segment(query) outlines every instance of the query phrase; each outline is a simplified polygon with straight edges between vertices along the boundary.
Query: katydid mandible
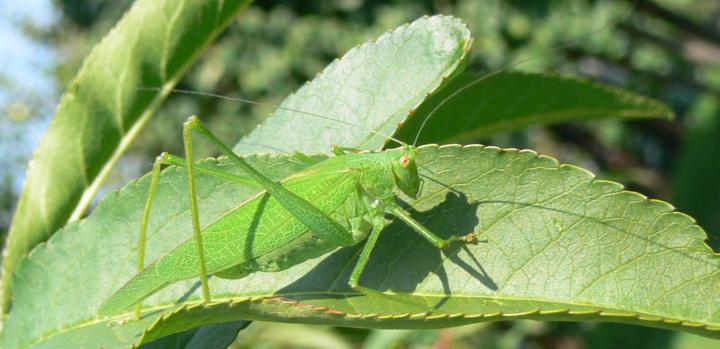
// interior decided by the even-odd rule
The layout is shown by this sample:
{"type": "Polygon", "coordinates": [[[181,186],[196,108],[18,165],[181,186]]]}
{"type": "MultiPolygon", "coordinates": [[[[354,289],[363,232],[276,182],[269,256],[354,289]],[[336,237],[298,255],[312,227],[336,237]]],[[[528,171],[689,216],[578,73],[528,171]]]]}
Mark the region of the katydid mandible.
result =
{"type": "MultiPolygon", "coordinates": [[[[100,314],[115,314],[139,302],[171,283],[200,276],[203,301],[210,302],[210,292],[207,282],[207,274],[213,274],[222,278],[239,278],[257,271],[278,271],[331,251],[339,247],[365,243],[350,276],[349,284],[353,289],[369,291],[360,286],[361,276],[385,223],[385,214],[399,218],[431,243],[440,248],[446,247],[453,241],[475,241],[473,234],[446,239],[442,239],[414,219],[395,201],[399,192],[416,199],[421,183],[415,161],[415,146],[406,145],[393,151],[361,153],[335,149],[336,156],[328,158],[284,179],[279,184],[259,172],[221,142],[195,117],[191,117],[183,126],[186,159],[164,153],[157,158],[153,167],[149,192],[141,224],[138,253],[138,273],[101,306],[100,314]],[[145,268],[144,253],[148,221],[163,164],[186,166],[189,186],[193,236],[145,268]],[[230,210],[221,217],[204,228],[200,228],[194,175],[196,170],[227,179],[248,183],[248,178],[193,164],[193,149],[191,135],[193,131],[207,139],[264,190],[230,210]]],[[[308,157],[297,153],[305,162],[313,161],[308,157]]],[[[138,304],[136,316],[141,312],[138,304]]]]}

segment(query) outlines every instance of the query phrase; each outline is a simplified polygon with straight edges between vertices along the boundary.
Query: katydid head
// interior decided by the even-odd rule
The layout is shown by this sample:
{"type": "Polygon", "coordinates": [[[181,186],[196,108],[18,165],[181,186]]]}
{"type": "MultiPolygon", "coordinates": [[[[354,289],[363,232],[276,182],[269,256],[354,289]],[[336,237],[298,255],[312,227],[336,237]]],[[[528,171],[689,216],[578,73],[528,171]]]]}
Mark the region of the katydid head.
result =
{"type": "Polygon", "coordinates": [[[396,185],[405,194],[414,199],[417,197],[420,189],[420,181],[415,160],[416,152],[416,148],[413,146],[405,145],[402,152],[400,154],[392,163],[392,169],[396,185]]]}

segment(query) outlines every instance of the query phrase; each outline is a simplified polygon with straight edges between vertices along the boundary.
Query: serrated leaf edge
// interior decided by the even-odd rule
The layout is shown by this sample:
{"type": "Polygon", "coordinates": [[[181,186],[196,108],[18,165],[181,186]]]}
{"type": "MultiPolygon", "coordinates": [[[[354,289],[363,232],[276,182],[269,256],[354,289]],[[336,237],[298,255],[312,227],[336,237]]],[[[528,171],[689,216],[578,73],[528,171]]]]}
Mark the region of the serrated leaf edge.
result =
{"type": "MultiPolygon", "coordinates": [[[[644,200],[646,204],[661,205],[670,213],[680,215],[704,235],[703,243],[706,248],[718,256],[707,243],[707,235],[702,228],[698,226],[694,218],[677,210],[673,205],[662,200],[650,199],[641,193],[625,190],[623,185],[612,181],[598,179],[593,173],[580,167],[568,164],[562,164],[556,159],[550,156],[538,154],[536,151],[528,149],[506,148],[476,144],[467,145],[453,144],[444,145],[429,144],[419,146],[417,150],[450,150],[457,153],[470,149],[487,150],[497,152],[497,154],[530,154],[536,158],[549,160],[555,168],[569,170],[584,173],[592,183],[609,183],[618,187],[617,192],[623,192],[644,200]]],[[[688,328],[698,328],[720,332],[720,324],[712,325],[641,313],[625,312],[621,311],[617,313],[593,310],[591,311],[568,311],[568,315],[588,315],[597,314],[601,316],[615,316],[619,318],[636,318],[642,321],[651,321],[682,326],[688,328]]],[[[38,251],[44,248],[51,249],[54,241],[60,236],[60,232],[75,225],[82,226],[85,219],[67,225],[54,234],[46,241],[39,244],[28,253],[20,262],[14,273],[13,277],[17,277],[17,273],[22,270],[22,265],[29,262],[38,251]]],[[[74,325],[46,333],[31,343],[37,343],[67,330],[84,327],[88,324],[93,324],[118,318],[127,317],[127,313],[113,318],[94,318],[93,321],[81,322],[82,325],[74,325]]],[[[150,174],[146,174],[141,178],[131,181],[123,187],[108,194],[102,199],[101,203],[121,195],[132,187],[137,186],[139,181],[150,174]]],[[[462,314],[463,317],[498,317],[527,316],[522,313],[498,313],[462,314]]],[[[192,309],[227,303],[227,301],[204,304],[200,303],[194,304],[187,303],[174,312],[162,316],[161,318],[168,319],[172,314],[185,308],[192,309]]],[[[261,153],[246,156],[250,159],[259,158],[272,158],[287,157],[287,154],[261,153]]],[[[544,310],[538,309],[532,311],[542,315],[561,313],[567,310],[557,309],[544,310]]],[[[257,296],[257,298],[247,297],[231,302],[240,303],[252,300],[273,298],[266,296],[257,296]]],[[[166,309],[174,305],[158,306],[145,310],[153,310],[166,309]]],[[[410,318],[423,318],[423,313],[406,315],[410,318]]],[[[371,318],[381,316],[377,314],[362,314],[362,318],[371,318]]],[[[202,159],[202,161],[222,161],[223,157],[202,159]]],[[[384,314],[393,318],[397,316],[403,316],[407,314],[384,314]]],[[[144,331],[143,335],[153,328],[154,324],[144,331]]],[[[175,167],[167,167],[165,171],[175,169],[175,167]]],[[[327,155],[320,153],[315,154],[311,153],[307,155],[327,155]]],[[[585,306],[600,307],[597,305],[587,305],[585,306]]],[[[347,313],[338,312],[338,315],[347,313]]],[[[155,322],[159,324],[160,318],[155,322]]],[[[457,318],[461,315],[454,314],[457,318]]]]}
{"type": "MultiPolygon", "coordinates": [[[[457,61],[450,65],[446,71],[451,72],[442,75],[440,81],[435,84],[426,94],[425,98],[421,99],[406,112],[404,119],[399,122],[396,127],[396,132],[405,124],[408,118],[412,117],[419,106],[447,84],[451,80],[462,71],[461,67],[468,62],[467,57],[471,52],[473,40],[471,31],[466,23],[460,19],[454,16],[438,14],[433,16],[424,15],[420,19],[427,20],[432,17],[436,17],[458,23],[467,31],[470,35],[463,48],[462,54],[457,61]]],[[[305,82],[302,88],[312,84],[312,82],[325,76],[327,71],[333,69],[347,56],[355,53],[355,51],[364,49],[379,42],[387,40],[397,31],[408,28],[415,25],[419,25],[420,20],[416,19],[415,21],[406,23],[397,27],[388,30],[378,37],[353,47],[340,57],[336,58],[321,71],[316,74],[311,80],[305,82]]],[[[298,94],[299,90],[290,93],[284,100],[290,100],[298,94]]],[[[372,138],[376,134],[371,134],[361,143],[356,146],[359,148],[368,140],[372,138]]],[[[385,147],[392,140],[386,139],[383,145],[379,150],[385,147]]],[[[375,128],[380,129],[387,125],[387,121],[375,128]]],[[[262,128],[264,124],[258,124],[255,129],[262,128]]],[[[275,113],[275,111],[267,116],[272,117],[275,113]]],[[[400,109],[396,115],[401,112],[400,109]]]]}
{"type": "MultiPolygon", "coordinates": [[[[660,118],[672,121],[675,117],[674,111],[665,104],[656,100],[612,85],[601,83],[585,77],[552,73],[536,73],[520,71],[508,71],[502,69],[482,75],[461,87],[462,88],[498,74],[510,74],[518,76],[557,79],[564,82],[570,82],[584,84],[594,89],[614,95],[619,99],[627,103],[646,106],[650,109],[631,108],[615,109],[590,108],[584,109],[571,109],[555,112],[533,113],[520,118],[513,118],[505,122],[496,122],[490,127],[483,127],[467,132],[457,134],[443,141],[451,143],[474,139],[492,134],[499,131],[516,128],[512,125],[550,124],[560,121],[566,121],[565,115],[570,114],[580,117],[588,113],[596,114],[600,112],[624,118],[660,118]]],[[[438,103],[444,103],[450,96],[438,103]]],[[[576,121],[585,121],[581,119],[576,121]]]]}
{"type": "MultiPolygon", "coordinates": [[[[103,183],[110,174],[115,165],[171,91],[171,87],[176,85],[179,80],[197,59],[200,54],[204,51],[236,16],[231,14],[223,23],[215,23],[215,28],[206,40],[190,58],[178,69],[175,78],[167,79],[166,62],[162,62],[164,83],[161,89],[145,111],[139,116],[130,129],[121,136],[121,140],[115,149],[92,181],[86,187],[65,224],[77,221],[87,209],[103,183]]],[[[11,247],[10,237],[12,229],[11,224],[2,253],[2,265],[0,269],[0,333],[2,329],[2,324],[9,313],[9,306],[12,302],[12,296],[11,287],[15,272],[23,259],[27,257],[32,250],[18,257],[14,262],[14,268],[9,277],[4,276],[9,272],[6,267],[6,259],[11,247]],[[6,286],[7,281],[10,285],[6,286]]],[[[95,57],[105,42],[115,38],[122,25],[127,26],[123,20],[133,11],[142,11],[138,1],[124,12],[120,22],[113,26],[110,30],[92,49],[79,68],[78,73],[69,85],[67,90],[63,93],[54,113],[63,105],[74,98],[77,82],[86,72],[85,68],[95,57]]],[[[27,168],[26,174],[30,172],[36,162],[36,155],[34,151],[27,168]]],[[[249,1],[235,10],[236,15],[249,5],[249,1]]],[[[56,119],[54,116],[48,129],[52,129],[56,119]]],[[[21,194],[18,203],[19,207],[25,196],[21,194]]],[[[26,192],[24,187],[22,193],[26,192]]]]}
{"type": "MultiPolygon", "coordinates": [[[[137,342],[133,344],[132,348],[137,348],[147,340],[150,333],[157,328],[174,317],[182,314],[200,310],[212,311],[219,308],[231,309],[239,304],[248,303],[259,303],[274,302],[327,316],[340,317],[352,320],[371,320],[376,321],[409,319],[427,323],[453,319],[476,320],[480,322],[519,319],[543,320],[542,317],[551,318],[564,315],[582,317],[584,321],[591,317],[598,317],[623,321],[632,319],[648,323],[685,327],[696,330],[700,329],[713,332],[713,336],[720,335],[720,325],[712,325],[636,312],[610,309],[573,310],[565,308],[545,309],[535,307],[525,311],[509,312],[467,313],[448,313],[436,314],[432,312],[406,313],[389,313],[385,314],[371,313],[349,313],[322,306],[304,303],[283,297],[273,296],[256,296],[254,297],[243,297],[205,303],[185,304],[174,310],[161,316],[145,329],[137,342]]],[[[502,299],[511,299],[506,296],[502,299]]],[[[598,307],[594,305],[587,306],[598,307]]],[[[325,322],[331,323],[331,320],[325,322]]]]}

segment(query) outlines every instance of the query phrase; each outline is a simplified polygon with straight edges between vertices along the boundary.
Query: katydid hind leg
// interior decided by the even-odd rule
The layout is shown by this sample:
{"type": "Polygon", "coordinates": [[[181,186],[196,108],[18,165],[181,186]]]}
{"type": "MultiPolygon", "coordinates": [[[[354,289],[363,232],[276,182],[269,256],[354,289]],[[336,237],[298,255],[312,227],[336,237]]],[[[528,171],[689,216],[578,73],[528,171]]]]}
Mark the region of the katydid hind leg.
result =
{"type": "Polygon", "coordinates": [[[292,158],[311,166],[316,164],[322,161],[322,160],[315,159],[301,152],[297,151],[296,151],[292,154],[292,158]]]}
{"type": "Polygon", "coordinates": [[[224,144],[209,130],[202,124],[198,118],[193,116],[185,123],[184,130],[187,134],[187,143],[190,137],[190,131],[194,130],[215,145],[225,155],[258,183],[273,197],[301,222],[316,236],[340,246],[348,246],[354,244],[351,234],[341,225],[314,205],[285,188],[281,184],[270,179],[251,166],[224,144]]]}
{"type": "MultiPolygon", "coordinates": [[[[156,160],[152,172],[152,180],[143,218],[141,228],[139,248],[138,267],[138,274],[144,269],[144,254],[146,242],[146,234],[150,211],[155,195],[162,165],[170,165],[184,167],[188,166],[187,161],[181,157],[168,153],[162,153],[156,160]]],[[[192,165],[194,170],[214,177],[227,180],[245,185],[261,187],[254,179],[223,171],[219,169],[201,165],[196,163],[192,165]]],[[[244,276],[245,274],[240,275],[229,271],[225,274],[219,273],[221,278],[235,279],[244,276]]],[[[137,312],[141,308],[138,304],[137,312]]]]}
{"type": "MultiPolygon", "coordinates": [[[[193,167],[197,172],[201,172],[208,175],[224,179],[241,184],[261,188],[261,185],[257,183],[257,181],[250,177],[246,176],[242,176],[214,168],[195,163],[193,167]]],[[[168,165],[173,165],[183,167],[187,167],[187,161],[180,157],[172,154],[164,153],[165,156],[163,160],[163,164],[168,165]]]]}
{"type": "MultiPolygon", "coordinates": [[[[207,167],[199,166],[191,163],[177,156],[167,153],[163,153],[155,159],[151,173],[151,181],[142,217],[138,242],[138,249],[137,270],[139,274],[145,268],[145,255],[147,240],[147,231],[152,208],[157,191],[161,170],[163,165],[173,165],[186,167],[191,166],[195,169],[200,169],[201,171],[210,175],[245,184],[250,184],[257,185],[252,179],[231,174],[207,167]]],[[[135,315],[139,320],[141,313],[141,303],[137,303],[135,310],[135,315]]],[[[193,180],[190,184],[191,189],[194,187],[194,175],[193,180]]],[[[203,268],[199,267],[201,275],[203,268]]],[[[192,155],[192,148],[189,154],[192,155]]]]}
{"type": "Polygon", "coordinates": [[[185,149],[186,162],[188,182],[190,197],[193,233],[199,264],[199,275],[201,280],[202,296],[204,302],[210,302],[210,293],[207,279],[207,275],[204,254],[204,249],[199,218],[195,178],[194,177],[193,150],[191,134],[191,125],[185,123],[183,130],[183,138],[185,149]]]}
{"type": "Polygon", "coordinates": [[[354,153],[359,153],[363,150],[359,149],[350,147],[345,147],[336,145],[332,145],[332,150],[333,154],[338,155],[344,155],[354,153]]]}

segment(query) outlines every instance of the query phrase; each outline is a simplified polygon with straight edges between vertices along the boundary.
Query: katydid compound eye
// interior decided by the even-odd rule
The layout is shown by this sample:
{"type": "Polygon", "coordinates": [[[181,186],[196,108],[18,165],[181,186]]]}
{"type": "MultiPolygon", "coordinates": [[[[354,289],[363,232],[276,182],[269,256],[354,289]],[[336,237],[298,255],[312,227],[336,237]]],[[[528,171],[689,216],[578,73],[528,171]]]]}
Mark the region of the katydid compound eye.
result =
{"type": "Polygon", "coordinates": [[[403,155],[399,160],[399,162],[401,166],[407,168],[410,163],[410,159],[407,155],[403,155]]]}

